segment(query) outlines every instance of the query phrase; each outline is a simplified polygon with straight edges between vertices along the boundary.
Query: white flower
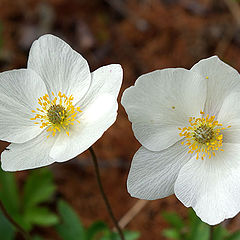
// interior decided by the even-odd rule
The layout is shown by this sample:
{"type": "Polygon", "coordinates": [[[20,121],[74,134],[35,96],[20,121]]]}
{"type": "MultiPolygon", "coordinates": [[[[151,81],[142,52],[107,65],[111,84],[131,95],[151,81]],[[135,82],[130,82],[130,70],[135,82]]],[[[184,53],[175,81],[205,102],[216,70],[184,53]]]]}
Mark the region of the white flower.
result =
{"type": "Polygon", "coordinates": [[[14,171],[40,167],[48,165],[54,162],[62,162],[73,158],[87,149],[102,136],[103,133],[113,124],[116,119],[118,105],[117,98],[122,80],[122,69],[120,65],[115,64],[102,67],[91,73],[87,61],[62,40],[52,35],[44,35],[34,42],[30,50],[27,69],[21,69],[4,72],[0,74],[0,139],[5,141],[12,142],[7,149],[1,155],[2,168],[7,171],[14,171]]]}
{"type": "Polygon", "coordinates": [[[174,193],[185,206],[192,207],[203,221],[213,225],[236,215],[240,209],[240,77],[237,71],[214,56],[200,61],[189,70],[179,68],[159,70],[140,76],[135,85],[127,89],[123,94],[122,103],[125,108],[132,125],[135,136],[143,146],[138,150],[133,159],[127,182],[128,191],[133,196],[138,198],[152,200],[166,197],[174,193]]]}

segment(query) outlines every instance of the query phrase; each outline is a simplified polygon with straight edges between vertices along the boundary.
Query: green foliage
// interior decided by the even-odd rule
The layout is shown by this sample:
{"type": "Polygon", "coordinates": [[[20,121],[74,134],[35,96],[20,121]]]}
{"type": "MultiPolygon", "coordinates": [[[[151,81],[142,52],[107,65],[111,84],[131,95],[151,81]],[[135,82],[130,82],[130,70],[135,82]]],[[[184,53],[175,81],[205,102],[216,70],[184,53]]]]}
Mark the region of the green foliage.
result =
{"type": "Polygon", "coordinates": [[[13,240],[15,237],[15,230],[11,223],[6,219],[4,215],[0,212],[0,226],[1,240],[13,240]]]}
{"type": "MultiPolygon", "coordinates": [[[[46,203],[50,202],[56,188],[54,184],[52,173],[46,168],[31,171],[27,178],[23,187],[23,195],[20,197],[18,188],[14,174],[12,173],[5,172],[0,169],[0,198],[7,211],[10,215],[25,231],[30,232],[34,225],[45,226],[54,226],[61,239],[66,240],[120,240],[119,234],[112,232],[104,222],[98,221],[94,222],[90,227],[85,228],[75,212],[65,201],[58,201],[58,211],[61,218],[61,222],[59,222],[59,217],[46,206],[46,203]]],[[[16,231],[14,227],[0,211],[0,226],[1,240],[11,240],[15,239],[16,231]]],[[[124,233],[126,240],[135,240],[139,238],[139,232],[125,231],[124,233]]],[[[42,240],[44,239],[37,235],[30,238],[34,240],[42,240]]]]}
{"type": "Polygon", "coordinates": [[[184,221],[175,213],[165,213],[167,212],[163,213],[163,217],[167,220],[165,221],[169,222],[175,229],[180,230],[184,227],[184,221]]]}
{"type": "Polygon", "coordinates": [[[85,230],[77,215],[73,210],[67,203],[63,201],[59,201],[58,206],[58,210],[61,217],[62,221],[59,225],[56,226],[56,229],[59,235],[65,240],[71,240],[86,239],[86,235],[85,230]]]}
{"type": "MultiPolygon", "coordinates": [[[[105,231],[103,236],[100,238],[94,238],[91,240],[99,240],[97,239],[102,240],[121,240],[121,239],[118,233],[113,232],[112,233],[109,229],[105,231]]],[[[138,232],[128,231],[124,231],[124,234],[125,240],[135,240],[139,238],[140,234],[138,232]]]]}
{"type": "MultiPolygon", "coordinates": [[[[210,226],[204,223],[196,216],[195,212],[191,209],[190,209],[188,217],[189,218],[185,221],[178,215],[175,213],[164,213],[163,216],[168,223],[172,227],[163,231],[163,235],[168,239],[183,240],[209,240],[210,238],[210,226]]],[[[213,227],[212,237],[211,240],[240,240],[240,231],[234,232],[236,233],[230,234],[225,228],[220,225],[213,227]]]]}
{"type": "Polygon", "coordinates": [[[32,240],[45,240],[43,238],[37,235],[36,235],[32,237],[32,240]]]}
{"type": "Polygon", "coordinates": [[[24,186],[23,199],[22,203],[23,215],[22,219],[23,223],[22,225],[25,230],[29,231],[32,229],[33,225],[48,226],[54,225],[58,223],[58,219],[57,215],[51,212],[48,208],[40,206],[42,204],[50,201],[54,193],[56,188],[53,181],[53,176],[51,172],[46,168],[42,168],[34,171],[28,177],[24,186]]]}
{"type": "MultiPolygon", "coordinates": [[[[80,240],[78,239],[85,240],[120,240],[120,238],[118,234],[114,232],[111,231],[104,222],[98,221],[93,223],[89,228],[85,228],[81,222],[77,215],[74,211],[67,203],[63,201],[59,201],[58,205],[58,209],[61,219],[61,223],[60,223],[56,226],[56,230],[63,240],[80,240]]],[[[135,240],[139,238],[139,233],[137,232],[129,231],[125,231],[124,233],[126,240],[135,240]]]]}
{"type": "Polygon", "coordinates": [[[53,182],[53,177],[51,172],[46,168],[35,170],[27,177],[25,184],[22,198],[19,197],[19,192],[17,184],[13,173],[3,172],[5,171],[0,170],[0,198],[3,204],[8,212],[15,221],[24,229],[28,232],[32,229],[34,225],[45,226],[49,226],[54,225],[58,223],[58,219],[57,215],[51,212],[47,207],[43,207],[42,205],[50,201],[53,195],[55,190],[55,186],[53,182]]]}
{"type": "Polygon", "coordinates": [[[166,238],[173,239],[181,239],[181,236],[179,230],[173,229],[175,228],[169,228],[171,229],[167,229],[163,230],[163,234],[166,238]]]}
{"type": "MultiPolygon", "coordinates": [[[[16,222],[24,229],[28,232],[32,229],[34,225],[44,226],[55,226],[56,231],[63,240],[121,240],[119,234],[110,230],[108,226],[103,221],[97,221],[92,224],[88,228],[84,227],[78,216],[72,208],[64,201],[59,201],[57,207],[61,221],[59,221],[59,217],[48,208],[46,203],[50,202],[56,189],[53,180],[52,173],[46,168],[31,171],[23,187],[23,193],[20,197],[19,190],[13,173],[3,172],[0,168],[0,198],[7,211],[16,222]]],[[[198,218],[193,210],[190,210],[187,220],[183,220],[177,213],[164,213],[163,216],[171,227],[168,229],[163,230],[162,234],[168,239],[181,240],[209,240],[210,236],[210,226],[204,223],[198,218]]],[[[15,227],[8,221],[4,215],[0,211],[0,226],[1,240],[11,240],[15,239],[16,231],[15,227]]],[[[220,225],[213,227],[211,240],[240,240],[240,231],[230,234],[223,226],[220,225]]],[[[130,231],[124,231],[125,240],[137,240],[140,235],[138,232],[130,231]]],[[[30,238],[34,240],[43,240],[43,238],[37,235],[30,238]]]]}
{"type": "Polygon", "coordinates": [[[18,190],[16,183],[15,178],[13,173],[9,173],[5,172],[0,169],[0,198],[3,204],[7,210],[10,215],[14,218],[17,218],[19,214],[20,204],[20,202],[18,190]]]}
{"type": "Polygon", "coordinates": [[[226,240],[240,240],[240,231],[236,231],[238,232],[235,232],[231,235],[226,238],[226,240]]]}
{"type": "Polygon", "coordinates": [[[102,233],[106,231],[106,229],[108,229],[107,225],[103,222],[101,221],[97,221],[93,223],[86,231],[86,239],[89,240],[95,239],[96,237],[97,236],[102,233]]]}
{"type": "Polygon", "coordinates": [[[191,209],[189,211],[189,220],[187,223],[188,226],[189,224],[188,231],[189,231],[186,235],[186,239],[191,240],[191,239],[202,240],[208,240],[210,236],[210,226],[205,223],[204,223],[196,216],[195,212],[191,209]]]}
{"type": "Polygon", "coordinates": [[[53,176],[51,172],[46,168],[43,168],[36,171],[35,171],[28,177],[26,182],[24,186],[24,193],[23,197],[24,209],[32,208],[41,203],[49,200],[55,191],[56,188],[53,181],[53,176]]]}
{"type": "Polygon", "coordinates": [[[223,226],[217,225],[219,226],[214,227],[213,232],[213,240],[218,240],[219,238],[219,240],[223,239],[227,239],[229,238],[225,238],[229,235],[228,232],[225,228],[221,227],[223,226]]]}

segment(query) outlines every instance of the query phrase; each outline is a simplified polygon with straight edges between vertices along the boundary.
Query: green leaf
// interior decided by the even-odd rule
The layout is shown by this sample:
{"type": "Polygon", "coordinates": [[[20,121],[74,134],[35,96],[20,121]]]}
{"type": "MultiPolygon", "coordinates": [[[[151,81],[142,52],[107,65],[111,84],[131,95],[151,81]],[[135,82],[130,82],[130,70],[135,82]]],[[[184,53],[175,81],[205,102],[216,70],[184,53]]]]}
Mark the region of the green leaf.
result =
{"type": "Polygon", "coordinates": [[[175,213],[174,212],[170,213],[165,212],[164,214],[163,212],[163,216],[166,221],[173,227],[177,230],[179,230],[179,231],[184,227],[184,223],[182,219],[175,213]]]}
{"type": "Polygon", "coordinates": [[[197,240],[209,240],[210,234],[210,226],[202,222],[197,226],[196,230],[195,228],[194,236],[193,234],[194,238],[192,239],[197,240]]]}
{"type": "Polygon", "coordinates": [[[140,237],[140,233],[135,231],[124,231],[124,236],[126,240],[135,240],[139,238],[140,237]]]}
{"type": "Polygon", "coordinates": [[[43,207],[38,207],[38,205],[50,200],[55,190],[55,186],[53,180],[53,176],[50,170],[46,168],[41,168],[43,169],[38,169],[31,172],[31,173],[28,177],[24,186],[23,203],[23,213],[21,217],[21,225],[26,231],[30,231],[35,223],[37,225],[49,226],[58,223],[58,218],[55,214],[50,212],[47,208],[43,207]]]}
{"type": "Polygon", "coordinates": [[[106,231],[104,234],[104,236],[100,237],[100,239],[98,240],[113,240],[113,238],[111,237],[113,237],[111,232],[110,231],[106,231]]]}
{"type": "Polygon", "coordinates": [[[80,240],[78,239],[84,240],[86,239],[85,230],[82,224],[77,215],[74,211],[66,202],[61,200],[61,201],[58,202],[58,210],[62,220],[62,222],[56,226],[56,230],[63,240],[80,240]]]}
{"type": "Polygon", "coordinates": [[[58,216],[50,211],[48,208],[44,207],[34,207],[36,208],[31,208],[26,211],[25,214],[25,221],[32,225],[34,224],[44,226],[51,226],[57,224],[59,221],[58,216]]]}
{"type": "Polygon", "coordinates": [[[4,215],[0,212],[0,228],[1,240],[14,240],[15,238],[15,229],[9,221],[10,220],[6,219],[4,215]]]}
{"type": "Polygon", "coordinates": [[[220,225],[219,225],[215,227],[213,227],[213,233],[212,240],[224,240],[227,235],[228,235],[228,231],[220,225]]]}
{"type": "MultiPolygon", "coordinates": [[[[138,232],[128,231],[124,231],[124,234],[125,240],[135,240],[139,238],[140,234],[138,232]]],[[[116,232],[106,232],[105,237],[107,238],[101,238],[101,240],[121,240],[120,235],[116,232]]]]}
{"type": "MultiPolygon", "coordinates": [[[[116,232],[111,232],[107,225],[104,222],[98,221],[96,222],[95,222],[88,228],[87,233],[87,240],[99,240],[97,239],[106,240],[121,240],[120,235],[116,232]]],[[[124,231],[124,234],[125,240],[135,240],[139,238],[140,234],[139,232],[131,231],[124,231]]]]}
{"type": "Polygon", "coordinates": [[[108,229],[107,225],[104,222],[100,221],[96,221],[98,222],[94,222],[87,230],[86,235],[86,239],[89,240],[94,240],[94,238],[99,234],[104,232],[102,231],[108,230],[108,229]]]}
{"type": "Polygon", "coordinates": [[[163,234],[162,232],[163,236],[165,236],[166,238],[173,239],[181,239],[181,235],[179,231],[175,229],[167,229],[163,230],[163,234]]]}
{"type": "Polygon", "coordinates": [[[32,237],[32,240],[45,240],[43,238],[37,235],[36,235],[32,237]]]}
{"type": "Polygon", "coordinates": [[[192,208],[190,208],[189,211],[188,215],[189,221],[189,222],[192,226],[200,224],[201,222],[200,218],[198,217],[192,208]]]}
{"type": "Polygon", "coordinates": [[[25,210],[34,206],[40,203],[50,200],[56,188],[53,181],[53,176],[51,172],[46,168],[41,168],[43,169],[34,170],[27,179],[27,180],[24,186],[24,193],[23,198],[24,208],[25,210]]]}
{"type": "Polygon", "coordinates": [[[195,240],[209,240],[210,234],[210,226],[204,223],[200,220],[192,209],[190,209],[189,214],[189,233],[186,239],[190,240],[194,239],[195,240]]]}
{"type": "Polygon", "coordinates": [[[228,240],[240,240],[240,231],[236,231],[238,232],[235,232],[225,239],[228,240]]]}
{"type": "Polygon", "coordinates": [[[199,219],[191,207],[189,210],[188,218],[189,220],[188,222],[189,226],[189,230],[187,235],[187,239],[190,240],[194,239],[196,233],[199,225],[201,224],[201,220],[199,219]]]}
{"type": "Polygon", "coordinates": [[[13,173],[4,172],[4,171],[0,169],[0,198],[4,206],[10,215],[14,218],[15,218],[19,215],[19,211],[20,203],[18,191],[16,182],[15,177],[13,173]]]}

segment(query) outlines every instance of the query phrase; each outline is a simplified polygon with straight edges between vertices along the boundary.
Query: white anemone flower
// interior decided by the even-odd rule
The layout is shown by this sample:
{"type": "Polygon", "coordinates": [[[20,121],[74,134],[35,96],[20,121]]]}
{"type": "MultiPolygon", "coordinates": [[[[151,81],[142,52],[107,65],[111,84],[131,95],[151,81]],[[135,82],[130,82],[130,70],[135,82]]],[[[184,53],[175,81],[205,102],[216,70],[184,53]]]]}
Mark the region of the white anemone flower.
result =
{"type": "Polygon", "coordinates": [[[200,61],[189,70],[181,68],[174,68],[159,70],[140,76],[134,85],[125,91],[122,98],[122,103],[132,124],[133,131],[136,137],[142,145],[133,158],[127,182],[128,191],[134,197],[150,200],[162,198],[175,193],[176,197],[187,207],[192,207],[200,218],[205,222],[211,225],[215,225],[227,218],[233,217],[240,211],[240,77],[237,71],[215,56],[200,61]]]}
{"type": "Polygon", "coordinates": [[[87,61],[62,40],[52,35],[44,35],[34,42],[30,50],[27,69],[23,69],[7,71],[0,74],[0,139],[11,143],[7,149],[1,155],[1,162],[3,170],[10,171],[22,170],[40,167],[48,165],[54,162],[63,162],[73,158],[87,149],[102,136],[103,133],[113,124],[116,119],[118,106],[117,99],[122,80],[122,69],[120,65],[114,64],[102,67],[91,73],[87,61]]]}

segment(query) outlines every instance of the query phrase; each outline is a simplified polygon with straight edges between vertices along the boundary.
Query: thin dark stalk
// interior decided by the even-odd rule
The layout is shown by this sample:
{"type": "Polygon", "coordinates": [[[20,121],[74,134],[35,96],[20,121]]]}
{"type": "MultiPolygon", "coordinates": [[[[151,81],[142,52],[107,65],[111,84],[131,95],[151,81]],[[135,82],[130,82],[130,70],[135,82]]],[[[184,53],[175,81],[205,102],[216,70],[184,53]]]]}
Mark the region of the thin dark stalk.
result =
{"type": "Polygon", "coordinates": [[[210,235],[209,240],[213,240],[213,235],[214,227],[212,226],[210,226],[210,235]]]}
{"type": "Polygon", "coordinates": [[[125,240],[123,232],[120,227],[117,220],[116,219],[114,215],[110,204],[104,191],[101,180],[100,175],[99,168],[96,155],[92,147],[90,147],[89,150],[91,154],[95,169],[98,185],[103,199],[105,203],[107,210],[118,232],[121,238],[121,240],[125,240]]]}
{"type": "Polygon", "coordinates": [[[22,236],[25,240],[30,240],[30,235],[15,221],[9,214],[5,208],[1,201],[0,202],[0,208],[2,211],[4,215],[12,224],[22,236]]]}

